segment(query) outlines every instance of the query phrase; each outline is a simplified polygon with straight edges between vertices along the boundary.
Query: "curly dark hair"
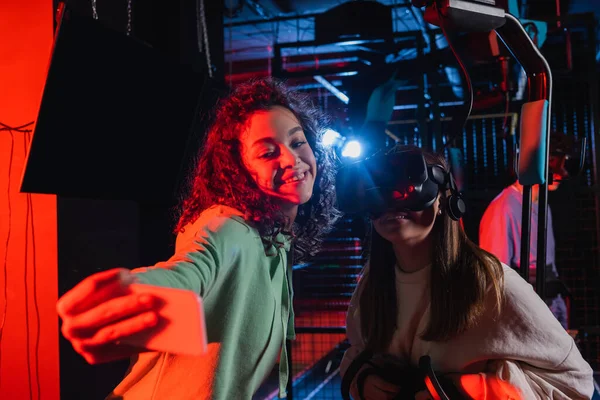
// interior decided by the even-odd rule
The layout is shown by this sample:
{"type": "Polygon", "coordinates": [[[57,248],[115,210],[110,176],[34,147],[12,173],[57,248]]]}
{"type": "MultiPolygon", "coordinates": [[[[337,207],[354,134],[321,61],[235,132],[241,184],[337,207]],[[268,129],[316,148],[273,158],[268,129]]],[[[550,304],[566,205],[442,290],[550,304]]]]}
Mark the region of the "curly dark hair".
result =
{"type": "Polygon", "coordinates": [[[317,253],[325,236],[342,214],[337,210],[334,186],[336,161],[333,151],[323,146],[321,140],[327,118],[319,109],[314,106],[308,95],[290,90],[283,82],[273,78],[260,78],[238,85],[230,95],[220,101],[216,108],[215,118],[197,158],[196,166],[189,178],[187,192],[180,204],[180,218],[175,229],[178,233],[188,224],[194,221],[206,209],[216,204],[229,206],[243,213],[245,219],[256,227],[266,244],[275,244],[274,237],[285,229],[286,219],[275,200],[261,191],[243,164],[239,136],[248,120],[255,112],[269,110],[276,106],[282,106],[292,111],[302,126],[308,142],[314,153],[317,164],[317,173],[312,198],[300,207],[291,233],[294,237],[294,261],[301,261],[317,253]]]}

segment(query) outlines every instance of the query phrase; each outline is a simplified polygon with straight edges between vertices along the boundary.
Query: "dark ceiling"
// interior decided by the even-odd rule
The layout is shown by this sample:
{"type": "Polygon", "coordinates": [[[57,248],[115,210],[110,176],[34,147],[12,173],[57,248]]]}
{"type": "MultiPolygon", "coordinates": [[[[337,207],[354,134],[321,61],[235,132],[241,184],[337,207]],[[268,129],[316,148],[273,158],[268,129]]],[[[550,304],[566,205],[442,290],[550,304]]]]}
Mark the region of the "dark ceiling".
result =
{"type": "MultiPolygon", "coordinates": [[[[321,13],[346,1],[338,0],[225,0],[226,9],[224,22],[225,26],[225,49],[226,61],[234,61],[260,59],[266,59],[272,56],[273,44],[310,40],[314,39],[314,14],[321,13]]],[[[592,12],[600,17],[600,1],[596,0],[515,0],[507,2],[516,4],[521,18],[538,19],[550,18],[556,15],[557,3],[561,5],[561,15],[579,13],[592,12]]],[[[393,7],[393,27],[395,32],[422,30],[426,28],[420,9],[410,6],[410,0],[379,0],[378,2],[393,7]]],[[[320,54],[332,49],[315,49],[320,54]]]]}
{"type": "MultiPolygon", "coordinates": [[[[126,25],[128,1],[133,3],[133,36],[162,49],[171,49],[185,62],[191,62],[201,67],[207,64],[197,44],[197,5],[203,3],[207,11],[208,38],[214,66],[230,85],[254,76],[275,75],[293,79],[297,88],[316,91],[316,95],[332,99],[328,106],[345,108],[344,102],[336,99],[331,87],[337,88],[348,95],[359,93],[358,98],[368,96],[376,86],[386,81],[395,71],[398,79],[405,80],[395,110],[410,109],[421,100],[428,87],[437,87],[441,92],[438,100],[431,103],[451,105],[463,101],[464,80],[445,38],[440,29],[425,22],[422,10],[411,5],[409,0],[369,0],[388,7],[391,18],[388,26],[393,36],[393,46],[371,43],[341,45],[337,42],[315,43],[315,33],[339,30],[352,24],[343,18],[334,21],[324,29],[315,22],[324,12],[341,5],[361,1],[323,0],[181,0],[168,9],[157,3],[135,0],[96,0],[100,20],[122,31],[126,25]],[[332,86],[328,89],[314,75],[320,75],[332,86]],[[222,22],[216,19],[222,9],[224,3],[224,17],[222,22]]],[[[556,19],[558,3],[561,15],[581,13],[600,16],[600,0],[495,0],[505,6],[522,20],[549,21],[556,19]]],[[[498,85],[502,79],[498,72],[498,63],[490,68],[481,65],[493,58],[489,53],[488,37],[481,36],[457,42],[457,47],[468,62],[469,71],[477,89],[485,91],[498,85]]],[[[565,29],[557,27],[555,22],[549,22],[547,39],[542,47],[542,53],[553,46],[552,52],[559,57],[548,61],[553,68],[562,68],[565,63],[565,29]]],[[[91,15],[91,0],[74,0],[69,3],[80,14],[91,15]]],[[[353,22],[357,26],[368,26],[372,30],[382,23],[366,19],[353,22]]],[[[582,32],[570,32],[575,49],[582,40],[582,32]]],[[[354,105],[360,110],[366,106],[365,101],[354,105]]],[[[600,53],[596,47],[597,60],[600,60],[600,53]]]]}
{"type": "MultiPolygon", "coordinates": [[[[269,0],[244,0],[240,1],[224,0],[228,3],[236,3],[238,6],[231,6],[226,8],[224,24],[225,32],[225,49],[226,61],[234,61],[269,58],[272,54],[272,48],[275,43],[284,43],[314,40],[315,15],[345,2],[332,0],[303,0],[299,1],[269,0]],[[233,10],[233,18],[228,18],[226,10],[233,10]]],[[[420,10],[408,6],[404,0],[381,0],[378,2],[392,7],[394,30],[397,32],[422,29],[423,25],[420,10]]],[[[337,49],[324,47],[315,49],[304,50],[319,53],[326,53],[337,49]]],[[[344,51],[354,51],[356,47],[350,46],[344,51]]]]}
{"type": "MultiPolygon", "coordinates": [[[[315,39],[315,16],[347,1],[340,0],[225,0],[224,37],[225,65],[225,74],[230,85],[255,75],[273,74],[274,49],[277,45],[284,46],[281,53],[284,62],[292,60],[298,65],[312,63],[317,66],[334,65],[355,61],[364,62],[366,53],[373,55],[375,48],[362,45],[326,45],[295,47],[293,43],[311,41],[315,39]]],[[[420,34],[425,44],[424,54],[428,54],[432,48],[442,51],[443,63],[455,64],[448,50],[445,55],[443,51],[447,46],[446,40],[437,27],[428,24],[424,21],[421,9],[410,6],[410,0],[380,0],[379,2],[391,8],[393,29],[394,33],[420,34]],[[438,29],[432,36],[432,29],[438,29]]],[[[497,0],[497,4],[506,4],[512,13],[530,20],[545,20],[556,18],[558,3],[562,15],[577,13],[593,13],[600,17],[600,0],[497,0]]],[[[415,59],[417,55],[416,45],[414,41],[398,47],[384,59],[386,63],[395,63],[415,59]]],[[[556,35],[559,29],[549,24],[547,33],[556,35]]],[[[403,71],[416,68],[415,64],[405,63],[403,71]]]]}
{"type": "MultiPolygon", "coordinates": [[[[282,46],[281,55],[284,64],[299,66],[308,66],[308,72],[297,87],[307,89],[319,89],[319,95],[332,96],[313,76],[310,70],[332,65],[370,63],[376,56],[378,48],[367,45],[344,45],[333,44],[314,46],[296,46],[296,42],[309,42],[315,40],[315,16],[348,1],[336,0],[225,0],[224,37],[225,75],[228,83],[233,84],[253,76],[273,74],[277,60],[275,49],[282,46]]],[[[446,39],[438,28],[425,22],[422,10],[411,5],[409,0],[378,0],[383,4],[391,8],[393,31],[396,35],[419,37],[425,45],[422,53],[427,59],[417,59],[416,40],[397,47],[383,58],[386,65],[398,65],[400,77],[406,79],[405,88],[413,88],[404,92],[397,101],[395,110],[412,106],[423,93],[422,85],[432,85],[434,78],[441,91],[441,101],[451,106],[461,103],[464,84],[456,62],[449,50],[446,39]],[[425,67],[433,70],[423,82],[422,77],[425,67]]],[[[550,21],[557,18],[557,14],[594,13],[597,20],[600,15],[600,0],[496,0],[496,4],[501,5],[520,18],[523,24],[528,20],[541,21],[550,21]]],[[[322,74],[333,86],[348,94],[350,89],[357,90],[357,84],[371,80],[370,87],[364,91],[369,93],[377,82],[388,78],[393,70],[372,67],[361,70],[358,77],[347,78],[342,74],[322,74]]],[[[487,68],[471,68],[471,78],[480,83],[479,90],[485,91],[499,85],[502,78],[495,70],[487,68]]],[[[565,30],[557,27],[555,22],[548,22],[545,47],[555,46],[554,52],[564,45],[565,30]]],[[[468,40],[459,44],[464,56],[470,58],[471,66],[482,62],[475,57],[483,51],[468,40]]],[[[552,67],[562,68],[565,60],[549,60],[552,67]]],[[[569,40],[576,41],[582,38],[573,32],[569,40]]],[[[334,98],[331,103],[336,107],[344,105],[334,98]]],[[[332,24],[332,29],[336,29],[347,21],[332,24]]],[[[504,109],[504,101],[496,101],[497,107],[504,109]]],[[[493,105],[482,100],[481,107],[488,107],[493,105]]],[[[597,58],[600,62],[600,52],[596,48],[597,58]]],[[[559,56],[564,57],[564,51],[558,50],[559,56]]],[[[476,93],[476,100],[484,98],[476,93]]],[[[356,107],[365,107],[364,102],[356,107]]],[[[513,79],[516,86],[516,72],[513,79]]]]}

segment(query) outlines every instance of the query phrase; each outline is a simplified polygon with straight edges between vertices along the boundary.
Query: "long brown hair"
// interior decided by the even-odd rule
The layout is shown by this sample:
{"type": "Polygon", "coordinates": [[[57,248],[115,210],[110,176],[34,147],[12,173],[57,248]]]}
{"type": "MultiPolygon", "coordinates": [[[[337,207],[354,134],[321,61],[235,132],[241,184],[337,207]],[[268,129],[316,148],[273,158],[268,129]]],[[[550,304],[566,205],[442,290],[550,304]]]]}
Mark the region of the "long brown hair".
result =
{"type": "MultiPolygon", "coordinates": [[[[476,325],[485,310],[485,301],[488,290],[494,299],[495,309],[499,313],[503,299],[503,270],[500,261],[493,255],[480,248],[467,237],[459,222],[451,219],[446,211],[437,218],[431,233],[433,235],[432,264],[430,279],[430,320],[424,331],[420,333],[422,339],[428,341],[446,341],[476,325]]],[[[391,243],[379,235],[375,229],[371,228],[368,269],[363,276],[363,289],[360,299],[361,319],[361,331],[369,349],[378,352],[386,352],[396,328],[397,314],[397,302],[395,282],[395,254],[391,243]]],[[[438,164],[448,170],[447,163],[441,155],[433,154],[411,146],[414,151],[422,151],[428,164],[438,164]]],[[[442,208],[446,203],[446,193],[441,192],[442,208]]]]}

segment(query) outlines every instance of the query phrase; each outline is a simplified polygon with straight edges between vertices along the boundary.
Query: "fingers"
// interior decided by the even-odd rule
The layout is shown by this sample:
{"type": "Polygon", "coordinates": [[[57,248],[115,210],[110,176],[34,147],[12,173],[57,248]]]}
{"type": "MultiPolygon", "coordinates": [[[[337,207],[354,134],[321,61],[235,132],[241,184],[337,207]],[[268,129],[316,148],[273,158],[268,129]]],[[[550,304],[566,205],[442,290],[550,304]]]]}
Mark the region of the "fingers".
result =
{"type": "Polygon", "coordinates": [[[430,393],[426,390],[422,390],[424,391],[420,391],[415,394],[415,400],[434,400],[430,393]]]}
{"type": "Polygon", "coordinates": [[[96,347],[93,352],[85,352],[83,353],[79,352],[88,363],[93,365],[98,364],[105,363],[130,357],[145,350],[136,347],[124,344],[115,344],[113,343],[102,346],[96,347]]]}
{"type": "Polygon", "coordinates": [[[59,299],[57,303],[57,310],[63,321],[62,328],[62,333],[72,344],[74,349],[80,354],[91,364],[96,364],[128,357],[145,350],[128,345],[117,342],[131,335],[142,332],[157,325],[158,317],[154,309],[159,307],[159,301],[148,294],[138,295],[130,294],[129,285],[135,281],[134,275],[128,269],[113,269],[92,275],[81,282],[59,299]]]}
{"type": "Polygon", "coordinates": [[[401,388],[399,386],[389,382],[375,375],[372,375],[367,378],[370,384],[380,391],[389,393],[393,394],[397,394],[401,388]]]}
{"type": "Polygon", "coordinates": [[[105,271],[89,276],[60,298],[57,303],[57,310],[62,319],[66,316],[74,315],[86,311],[110,298],[116,297],[126,293],[128,285],[134,281],[134,276],[129,270],[120,268],[105,271]]]}
{"type": "Polygon", "coordinates": [[[86,339],[78,340],[80,349],[85,352],[91,351],[96,347],[112,342],[114,342],[153,327],[158,323],[158,317],[153,311],[149,311],[143,313],[100,329],[94,333],[92,337],[86,339]]]}
{"type": "Polygon", "coordinates": [[[125,358],[142,351],[143,349],[118,342],[119,340],[154,327],[158,322],[158,317],[154,312],[149,311],[100,329],[91,338],[80,340],[71,340],[74,350],[85,358],[88,363],[93,364],[108,362],[113,360],[125,358]]]}
{"type": "Polygon", "coordinates": [[[384,380],[376,375],[369,375],[366,379],[364,385],[363,392],[365,400],[391,400],[395,398],[400,391],[400,387],[384,380]]]}
{"type": "Polygon", "coordinates": [[[93,336],[97,336],[100,328],[109,325],[114,326],[118,321],[141,314],[152,309],[158,302],[150,295],[145,294],[143,295],[128,295],[115,298],[81,314],[74,316],[64,318],[63,324],[61,329],[64,336],[69,340],[88,339],[93,336]]]}

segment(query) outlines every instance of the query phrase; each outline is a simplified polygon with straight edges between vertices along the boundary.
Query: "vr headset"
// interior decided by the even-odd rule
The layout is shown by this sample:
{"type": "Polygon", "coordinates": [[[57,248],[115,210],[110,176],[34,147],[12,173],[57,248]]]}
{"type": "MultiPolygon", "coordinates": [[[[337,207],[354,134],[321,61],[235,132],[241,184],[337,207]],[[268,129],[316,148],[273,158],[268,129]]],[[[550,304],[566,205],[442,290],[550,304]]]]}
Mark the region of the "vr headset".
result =
{"type": "Polygon", "coordinates": [[[386,153],[381,152],[363,160],[344,166],[338,173],[336,181],[338,205],[342,212],[364,214],[376,217],[389,210],[421,211],[433,205],[439,193],[450,189],[451,193],[446,202],[446,211],[452,220],[459,220],[464,214],[466,210],[466,205],[457,189],[452,174],[439,164],[428,164],[425,159],[423,153],[420,149],[395,148],[386,153]]]}

